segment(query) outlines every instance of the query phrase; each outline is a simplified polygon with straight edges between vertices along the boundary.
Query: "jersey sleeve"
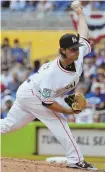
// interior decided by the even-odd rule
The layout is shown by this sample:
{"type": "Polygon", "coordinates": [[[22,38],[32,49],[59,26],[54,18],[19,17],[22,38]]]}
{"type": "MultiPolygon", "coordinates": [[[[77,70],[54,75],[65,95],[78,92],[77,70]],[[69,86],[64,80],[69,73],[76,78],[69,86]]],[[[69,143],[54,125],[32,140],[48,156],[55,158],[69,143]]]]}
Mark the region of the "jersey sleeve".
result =
{"type": "Polygon", "coordinates": [[[41,101],[46,104],[49,105],[53,103],[54,101],[52,94],[53,94],[53,91],[51,83],[47,82],[49,81],[45,79],[46,80],[42,81],[42,83],[40,87],[41,89],[41,101]]]}
{"type": "Polygon", "coordinates": [[[80,37],[80,41],[79,42],[84,45],[80,47],[80,53],[83,57],[90,53],[91,51],[91,47],[89,41],[87,39],[80,37]]]}

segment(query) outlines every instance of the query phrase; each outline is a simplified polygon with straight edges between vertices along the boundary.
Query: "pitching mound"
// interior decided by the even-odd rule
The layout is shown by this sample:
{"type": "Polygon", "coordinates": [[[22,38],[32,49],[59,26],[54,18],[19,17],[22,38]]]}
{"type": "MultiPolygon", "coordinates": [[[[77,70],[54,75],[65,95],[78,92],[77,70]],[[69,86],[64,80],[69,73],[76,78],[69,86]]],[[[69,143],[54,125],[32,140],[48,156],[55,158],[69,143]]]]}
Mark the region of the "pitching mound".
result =
{"type": "Polygon", "coordinates": [[[86,172],[86,170],[80,170],[69,168],[65,168],[67,167],[63,164],[48,163],[43,161],[30,160],[20,159],[5,158],[1,158],[1,172],[79,172],[83,171],[81,172],[86,172]]]}

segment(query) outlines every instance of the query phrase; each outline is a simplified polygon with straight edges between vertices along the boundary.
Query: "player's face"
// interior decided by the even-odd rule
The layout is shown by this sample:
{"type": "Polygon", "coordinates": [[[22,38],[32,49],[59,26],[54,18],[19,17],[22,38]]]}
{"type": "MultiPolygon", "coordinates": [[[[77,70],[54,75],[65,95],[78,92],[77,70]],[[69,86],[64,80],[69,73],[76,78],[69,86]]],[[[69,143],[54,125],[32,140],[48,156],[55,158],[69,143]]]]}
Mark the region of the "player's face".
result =
{"type": "Polygon", "coordinates": [[[79,53],[79,47],[77,48],[67,48],[65,51],[65,53],[68,59],[71,58],[69,59],[74,61],[78,59],[79,53]]]}

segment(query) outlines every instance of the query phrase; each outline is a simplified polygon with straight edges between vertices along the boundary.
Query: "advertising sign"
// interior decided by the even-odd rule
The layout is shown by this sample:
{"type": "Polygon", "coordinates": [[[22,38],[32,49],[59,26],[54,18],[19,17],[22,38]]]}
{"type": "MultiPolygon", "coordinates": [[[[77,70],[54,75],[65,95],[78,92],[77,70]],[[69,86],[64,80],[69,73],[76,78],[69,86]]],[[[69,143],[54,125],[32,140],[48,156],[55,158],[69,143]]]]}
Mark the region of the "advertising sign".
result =
{"type": "MultiPolygon", "coordinates": [[[[76,141],[79,145],[83,154],[83,155],[88,156],[105,156],[105,130],[93,129],[72,129],[72,133],[76,141]]],[[[41,155],[49,155],[47,154],[56,155],[64,155],[64,150],[61,146],[57,140],[47,128],[40,128],[36,131],[38,131],[37,136],[38,136],[37,145],[37,153],[41,155]]]]}

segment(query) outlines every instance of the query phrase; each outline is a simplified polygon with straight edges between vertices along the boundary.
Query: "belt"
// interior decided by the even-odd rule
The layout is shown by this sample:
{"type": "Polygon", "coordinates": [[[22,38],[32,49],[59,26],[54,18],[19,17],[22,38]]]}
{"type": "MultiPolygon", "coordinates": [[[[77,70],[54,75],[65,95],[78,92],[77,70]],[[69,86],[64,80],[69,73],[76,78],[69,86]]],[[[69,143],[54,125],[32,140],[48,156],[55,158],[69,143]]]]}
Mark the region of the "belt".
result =
{"type": "Polygon", "coordinates": [[[31,80],[29,77],[26,81],[29,83],[31,80]]]}

